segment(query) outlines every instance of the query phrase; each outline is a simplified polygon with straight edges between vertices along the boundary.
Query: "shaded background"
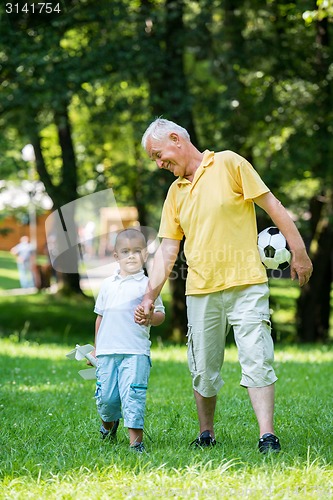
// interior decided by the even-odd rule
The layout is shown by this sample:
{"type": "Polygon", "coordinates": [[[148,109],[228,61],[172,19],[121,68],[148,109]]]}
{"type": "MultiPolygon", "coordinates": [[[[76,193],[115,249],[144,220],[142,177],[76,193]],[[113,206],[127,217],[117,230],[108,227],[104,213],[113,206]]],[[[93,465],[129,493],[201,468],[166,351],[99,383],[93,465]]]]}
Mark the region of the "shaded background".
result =
{"type": "MultiPolygon", "coordinates": [[[[333,7],[330,1],[212,0],[187,1],[183,0],[61,0],[50,2],[52,10],[39,12],[30,1],[16,2],[12,11],[3,3],[0,8],[0,127],[0,179],[21,183],[41,181],[55,209],[81,196],[108,188],[113,189],[119,206],[136,206],[141,225],[157,228],[163,200],[173,178],[166,172],[158,172],[140,147],[141,136],[149,123],[160,115],[177,122],[189,130],[192,140],[199,149],[235,150],[250,161],[273,191],[289,209],[307,244],[314,264],[314,275],[297,300],[297,340],[327,342],[329,337],[330,301],[332,282],[332,202],[333,174],[332,37],[333,7]],[[25,162],[21,152],[25,144],[33,144],[35,159],[25,162]]],[[[182,336],[186,333],[183,279],[170,281],[172,330],[182,336]]],[[[80,276],[76,273],[63,276],[64,289],[80,294],[80,276]]],[[[1,206],[1,217],[15,215],[20,225],[25,211],[10,204],[1,206]]],[[[259,230],[271,223],[258,210],[259,230]]],[[[6,237],[6,227],[1,226],[2,238],[6,237]]],[[[176,267],[184,266],[181,255],[176,267]]],[[[34,196],[33,187],[28,189],[30,198],[34,196]]]]}

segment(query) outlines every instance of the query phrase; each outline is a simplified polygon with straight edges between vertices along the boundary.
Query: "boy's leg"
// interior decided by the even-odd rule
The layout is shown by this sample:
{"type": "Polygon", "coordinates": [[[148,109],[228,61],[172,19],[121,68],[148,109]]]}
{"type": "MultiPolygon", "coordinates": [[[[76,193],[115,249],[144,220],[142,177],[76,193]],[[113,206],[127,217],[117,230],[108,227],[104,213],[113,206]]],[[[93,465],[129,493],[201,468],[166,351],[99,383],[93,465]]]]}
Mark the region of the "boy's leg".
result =
{"type": "Polygon", "coordinates": [[[130,446],[141,443],[143,439],[143,431],[147,389],[151,366],[149,357],[145,355],[124,355],[123,360],[119,369],[119,389],[124,419],[124,426],[129,428],[130,446]]]}
{"type": "Polygon", "coordinates": [[[143,440],[143,429],[137,429],[129,428],[129,433],[130,445],[133,446],[142,442],[143,440]]]}
{"type": "Polygon", "coordinates": [[[97,378],[96,385],[96,394],[95,394],[97,409],[102,421],[103,428],[107,431],[116,431],[115,424],[118,426],[119,419],[121,418],[121,407],[118,383],[117,355],[113,356],[99,356],[98,361],[98,365],[96,373],[97,378]]]}
{"type": "Polygon", "coordinates": [[[115,422],[116,421],[113,421],[107,422],[102,419],[102,423],[105,430],[109,431],[113,429],[115,422]]]}

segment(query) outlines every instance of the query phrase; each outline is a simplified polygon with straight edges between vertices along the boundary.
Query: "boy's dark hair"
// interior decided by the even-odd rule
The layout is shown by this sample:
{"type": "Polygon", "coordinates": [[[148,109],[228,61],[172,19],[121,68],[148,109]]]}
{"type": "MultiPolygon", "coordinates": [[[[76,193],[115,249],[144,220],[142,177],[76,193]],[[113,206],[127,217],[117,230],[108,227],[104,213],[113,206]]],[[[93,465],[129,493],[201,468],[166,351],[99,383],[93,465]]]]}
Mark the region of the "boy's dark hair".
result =
{"type": "Polygon", "coordinates": [[[118,244],[121,239],[126,238],[131,239],[140,238],[145,248],[147,244],[146,239],[144,235],[140,230],[133,228],[126,228],[118,233],[115,242],[115,248],[116,250],[118,244]]]}

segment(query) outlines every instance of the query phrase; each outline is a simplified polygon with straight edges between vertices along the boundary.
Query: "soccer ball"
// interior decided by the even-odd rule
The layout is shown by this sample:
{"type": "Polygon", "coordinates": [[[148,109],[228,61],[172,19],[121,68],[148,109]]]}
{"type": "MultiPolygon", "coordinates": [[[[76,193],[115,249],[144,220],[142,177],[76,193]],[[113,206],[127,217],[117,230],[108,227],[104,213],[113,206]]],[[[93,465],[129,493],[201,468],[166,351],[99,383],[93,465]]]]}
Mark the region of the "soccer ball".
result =
{"type": "Polygon", "coordinates": [[[258,234],[258,248],[261,259],[262,262],[267,269],[278,270],[276,269],[284,270],[288,268],[290,264],[291,256],[285,237],[282,234],[277,227],[272,226],[265,229],[258,234]]]}

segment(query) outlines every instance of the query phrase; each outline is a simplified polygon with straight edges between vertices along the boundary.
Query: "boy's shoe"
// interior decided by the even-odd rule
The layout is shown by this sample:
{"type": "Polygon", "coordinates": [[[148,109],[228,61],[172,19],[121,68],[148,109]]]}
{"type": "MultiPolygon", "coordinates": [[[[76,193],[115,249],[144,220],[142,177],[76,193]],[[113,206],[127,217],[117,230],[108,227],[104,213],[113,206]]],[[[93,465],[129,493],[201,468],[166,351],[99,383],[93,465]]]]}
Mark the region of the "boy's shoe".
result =
{"type": "Polygon", "coordinates": [[[119,425],[119,420],[116,420],[111,430],[106,430],[102,423],[100,430],[101,435],[101,439],[105,439],[108,438],[112,439],[116,437],[117,430],[119,425]]]}
{"type": "Polygon", "coordinates": [[[266,454],[264,453],[273,452],[278,452],[281,450],[281,446],[279,440],[276,436],[271,433],[265,433],[259,440],[258,447],[260,452],[266,454]]]}
{"type": "Polygon", "coordinates": [[[202,448],[207,447],[211,447],[216,445],[216,441],[214,437],[213,438],[210,432],[211,431],[206,430],[201,433],[198,438],[196,438],[192,443],[191,441],[190,446],[194,445],[196,447],[200,447],[202,448]]]}
{"type": "Polygon", "coordinates": [[[139,443],[134,444],[136,445],[132,445],[130,446],[130,450],[136,453],[137,453],[141,454],[145,452],[145,448],[143,442],[139,443]]]}

